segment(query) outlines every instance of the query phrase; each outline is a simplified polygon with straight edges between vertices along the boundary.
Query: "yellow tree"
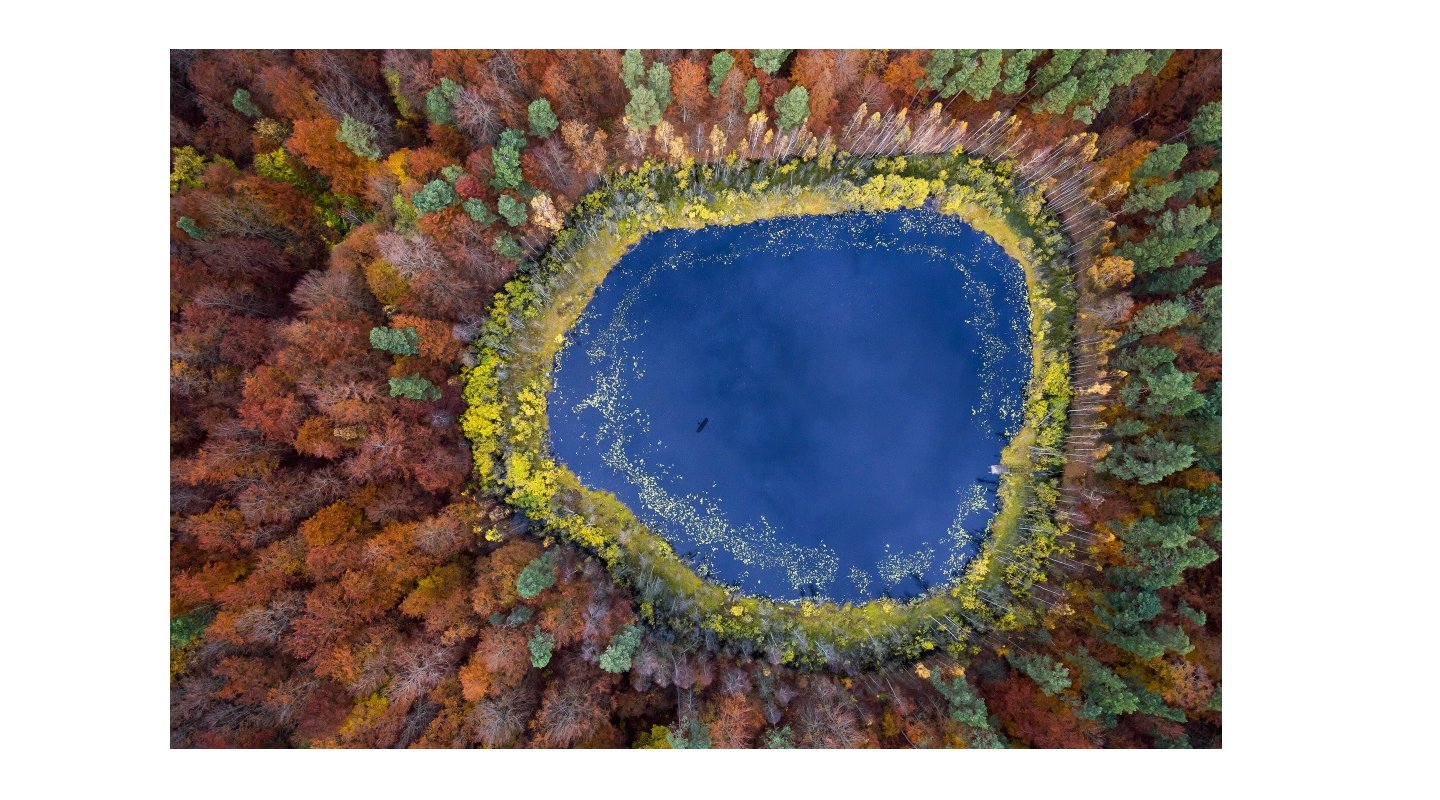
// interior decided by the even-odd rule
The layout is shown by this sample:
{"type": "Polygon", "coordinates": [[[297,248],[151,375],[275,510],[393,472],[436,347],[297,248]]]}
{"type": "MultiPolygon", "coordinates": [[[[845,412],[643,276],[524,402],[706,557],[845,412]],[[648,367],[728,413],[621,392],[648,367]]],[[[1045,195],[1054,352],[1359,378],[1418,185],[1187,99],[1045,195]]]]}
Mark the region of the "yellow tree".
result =
{"type": "Polygon", "coordinates": [[[553,232],[561,229],[564,223],[550,196],[542,192],[531,199],[530,205],[534,215],[534,221],[542,227],[553,232]]]}
{"type": "Polygon", "coordinates": [[[1087,277],[1096,291],[1104,291],[1129,284],[1134,279],[1133,262],[1122,257],[1111,255],[1096,259],[1086,272],[1087,277]]]}

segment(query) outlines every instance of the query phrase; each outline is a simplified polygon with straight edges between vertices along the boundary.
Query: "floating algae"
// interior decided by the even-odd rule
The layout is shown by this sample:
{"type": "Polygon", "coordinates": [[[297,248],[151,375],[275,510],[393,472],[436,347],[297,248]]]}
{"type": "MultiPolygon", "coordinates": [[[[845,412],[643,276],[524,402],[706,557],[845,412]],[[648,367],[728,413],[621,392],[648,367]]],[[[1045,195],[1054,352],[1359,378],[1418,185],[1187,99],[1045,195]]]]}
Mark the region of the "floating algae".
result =
{"type": "Polygon", "coordinates": [[[1029,316],[1022,271],[994,242],[956,218],[920,210],[775,219],[737,226],[665,231],[645,237],[612,269],[557,357],[551,406],[552,451],[590,486],[614,493],[710,578],[775,598],[818,596],[854,601],[918,593],[958,572],[977,550],[996,501],[988,469],[1021,421],[1023,391],[1030,371],[1029,316]]]}

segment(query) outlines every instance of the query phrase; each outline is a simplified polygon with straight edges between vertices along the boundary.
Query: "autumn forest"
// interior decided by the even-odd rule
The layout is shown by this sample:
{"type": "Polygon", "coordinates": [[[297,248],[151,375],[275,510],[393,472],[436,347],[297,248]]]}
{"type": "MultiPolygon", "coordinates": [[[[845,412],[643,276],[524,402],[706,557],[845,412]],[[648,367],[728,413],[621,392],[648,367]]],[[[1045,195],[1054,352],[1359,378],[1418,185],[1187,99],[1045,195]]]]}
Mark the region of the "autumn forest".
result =
{"type": "MultiPolygon", "coordinates": [[[[170,74],[170,746],[177,748],[1214,748],[1221,747],[1221,52],[1153,49],[615,50],[170,50],[170,74]],[[650,369],[619,389],[597,368],[593,393],[581,354],[604,352],[621,366],[646,320],[622,315],[687,268],[718,298],[753,258],[881,258],[856,242],[900,260],[963,260],[957,276],[985,369],[1010,371],[976,387],[976,408],[892,404],[857,459],[896,443],[884,475],[839,497],[770,489],[763,524],[747,528],[707,497],[692,504],[620,439],[581,464],[588,423],[620,431],[619,404],[678,371],[650,369]],[[792,506],[822,520],[893,520],[928,503],[939,508],[934,558],[923,543],[850,563],[840,533],[803,547],[768,526],[792,506]],[[905,476],[902,442],[948,454],[935,431],[945,417],[988,424],[995,443],[938,493],[905,476]],[[726,251],[749,232],[770,232],[764,250],[726,251]]],[[[700,463],[744,433],[723,406],[686,408],[673,439],[700,463]]],[[[815,294],[767,281],[772,314],[815,294]]],[[[739,454],[797,449],[763,431],[739,454]]],[[[915,305],[935,292],[904,289],[897,274],[895,302],[915,305]]],[[[715,479],[745,489],[750,469],[732,468],[715,479]]],[[[727,355],[755,340],[736,322],[727,355]]],[[[748,420],[770,408],[749,390],[748,420]]]]}

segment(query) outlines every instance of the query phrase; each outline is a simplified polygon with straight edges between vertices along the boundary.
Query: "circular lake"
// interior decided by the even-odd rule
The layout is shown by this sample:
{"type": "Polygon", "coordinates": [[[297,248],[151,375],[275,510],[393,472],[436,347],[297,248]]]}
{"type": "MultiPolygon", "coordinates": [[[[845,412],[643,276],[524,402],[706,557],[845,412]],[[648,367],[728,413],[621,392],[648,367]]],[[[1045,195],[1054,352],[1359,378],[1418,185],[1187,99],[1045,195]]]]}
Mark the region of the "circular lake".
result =
{"type": "Polygon", "coordinates": [[[629,251],[602,283],[556,360],[549,412],[552,453],[590,487],[614,493],[705,576],[774,599],[822,596],[852,601],[917,595],[957,574],[977,551],[994,510],[998,455],[1022,422],[1023,393],[1030,373],[1029,312],[1022,269],[991,239],[956,218],[925,211],[799,217],[651,234],[629,251]]]}

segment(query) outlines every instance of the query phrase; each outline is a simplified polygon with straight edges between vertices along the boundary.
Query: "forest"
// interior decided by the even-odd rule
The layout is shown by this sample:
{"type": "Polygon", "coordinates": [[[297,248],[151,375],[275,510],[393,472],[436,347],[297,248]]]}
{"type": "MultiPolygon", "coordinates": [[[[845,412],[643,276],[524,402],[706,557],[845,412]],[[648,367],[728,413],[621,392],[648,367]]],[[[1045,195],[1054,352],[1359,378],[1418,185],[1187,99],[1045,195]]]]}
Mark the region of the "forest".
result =
{"type": "Polygon", "coordinates": [[[177,748],[1215,748],[1221,747],[1221,56],[1217,50],[172,50],[170,54],[170,746],[177,748]],[[849,604],[767,601],[703,579],[615,498],[588,490],[545,454],[547,370],[561,339],[606,271],[645,233],[795,215],[904,209],[954,214],[992,237],[1025,268],[1034,356],[1021,433],[1004,453],[1001,504],[984,551],[964,577],[925,596],[849,604]]]}

